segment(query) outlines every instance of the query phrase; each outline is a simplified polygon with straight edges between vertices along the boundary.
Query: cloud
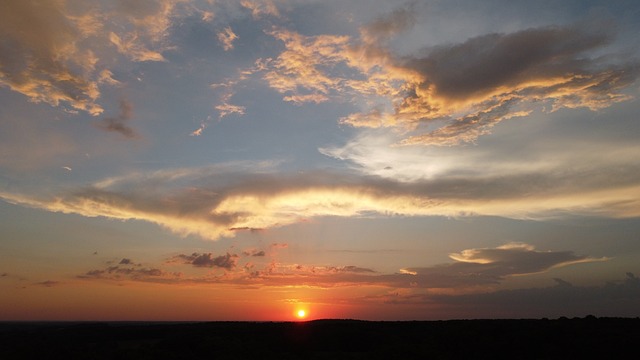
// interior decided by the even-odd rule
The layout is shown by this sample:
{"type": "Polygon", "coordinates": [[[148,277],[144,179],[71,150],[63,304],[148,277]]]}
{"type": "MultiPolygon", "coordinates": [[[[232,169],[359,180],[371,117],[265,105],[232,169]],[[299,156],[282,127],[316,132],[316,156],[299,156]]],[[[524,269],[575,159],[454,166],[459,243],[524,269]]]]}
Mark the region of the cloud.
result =
{"type": "Polygon", "coordinates": [[[137,265],[133,266],[110,265],[104,268],[89,271],[78,278],[90,280],[127,281],[151,282],[169,285],[196,284],[216,284],[257,288],[308,287],[323,289],[350,287],[361,289],[365,296],[333,299],[329,297],[324,301],[346,304],[387,304],[421,306],[436,306],[440,308],[439,315],[452,311],[457,315],[468,314],[478,317],[490,315],[492,311],[496,311],[492,317],[511,316],[515,314],[523,314],[522,309],[535,311],[536,316],[549,316],[558,308],[558,315],[565,315],[567,298],[579,305],[574,311],[587,311],[584,309],[602,309],[601,304],[620,304],[626,309],[640,298],[640,281],[630,272],[623,283],[612,282],[603,287],[578,287],[562,280],[555,280],[558,285],[548,288],[526,288],[505,290],[500,286],[510,277],[545,272],[557,267],[604,260],[575,254],[571,251],[540,251],[529,245],[520,243],[510,243],[494,248],[468,249],[451,255],[453,262],[423,267],[405,268],[396,273],[380,273],[370,268],[355,265],[337,266],[319,266],[311,264],[289,264],[272,261],[266,264],[255,264],[248,262],[238,267],[239,256],[227,253],[217,257],[209,253],[178,254],[170,258],[164,265],[184,264],[207,268],[217,267],[225,269],[224,273],[208,272],[204,274],[188,275],[178,272],[170,272],[158,267],[137,265]]]}
{"type": "Polygon", "coordinates": [[[58,281],[47,280],[45,281],[41,281],[43,282],[36,283],[36,285],[40,285],[46,287],[51,287],[59,285],[61,283],[58,281]]]}
{"type": "Polygon", "coordinates": [[[243,251],[243,255],[246,256],[258,257],[262,257],[266,256],[266,252],[263,250],[254,249],[251,249],[243,251]]]}
{"type": "Polygon", "coordinates": [[[141,62],[148,61],[165,61],[165,60],[161,53],[147,49],[146,47],[139,42],[136,35],[130,35],[125,38],[122,38],[112,31],[109,35],[109,39],[112,44],[115,45],[119,52],[126,55],[135,61],[141,62]]]}
{"type": "Polygon", "coordinates": [[[67,103],[74,109],[84,111],[96,116],[103,112],[102,107],[95,102],[100,94],[97,81],[90,78],[96,62],[95,55],[90,49],[81,49],[77,43],[85,37],[81,30],[65,13],[64,3],[59,1],[51,1],[44,3],[33,0],[26,0],[17,2],[3,2],[0,7],[0,85],[27,96],[30,101],[47,103],[54,106],[67,103]]]}
{"type": "Polygon", "coordinates": [[[97,125],[100,128],[106,131],[111,132],[115,132],[120,134],[125,137],[131,139],[135,139],[140,137],[137,132],[127,124],[132,117],[133,109],[132,104],[125,100],[120,101],[120,114],[116,117],[108,117],[101,120],[97,125]]]}
{"type": "Polygon", "coordinates": [[[281,264],[273,263],[261,269],[254,270],[249,274],[245,273],[227,280],[233,283],[251,283],[266,286],[313,286],[322,288],[340,286],[375,286],[393,289],[406,289],[415,294],[424,294],[425,290],[438,293],[445,289],[450,289],[449,293],[463,294],[477,291],[491,292],[509,277],[545,272],[553,268],[588,262],[606,261],[606,258],[594,258],[575,254],[570,251],[540,251],[529,245],[517,243],[511,243],[496,248],[474,249],[464,250],[457,254],[451,254],[454,262],[425,267],[410,267],[401,269],[396,273],[379,273],[372,269],[356,266],[319,266],[295,264],[281,264]]]}
{"type": "Polygon", "coordinates": [[[606,261],[606,258],[597,259],[576,255],[569,251],[537,251],[533,246],[519,243],[510,243],[496,248],[470,249],[464,250],[459,253],[449,254],[455,263],[423,268],[404,268],[401,272],[415,276],[414,284],[420,287],[442,288],[498,284],[508,276],[520,275],[537,273],[546,271],[552,268],[585,262],[606,261]]]}
{"type": "Polygon", "coordinates": [[[224,50],[227,51],[233,49],[234,47],[233,43],[238,37],[233,31],[230,26],[225,28],[225,29],[217,34],[218,41],[222,44],[224,50]]]}
{"type": "Polygon", "coordinates": [[[235,105],[230,103],[231,99],[235,94],[232,87],[237,82],[232,82],[229,84],[213,84],[211,88],[223,88],[224,90],[220,96],[220,104],[216,105],[215,108],[219,113],[219,119],[223,119],[222,118],[232,114],[244,115],[246,110],[244,106],[235,105]]]}
{"type": "Polygon", "coordinates": [[[214,257],[212,253],[192,253],[191,255],[187,255],[181,254],[177,255],[170,260],[170,262],[173,261],[180,260],[187,264],[190,264],[196,267],[215,267],[222,268],[227,270],[231,270],[236,267],[238,259],[238,255],[226,253],[227,254],[214,257]]]}
{"type": "Polygon", "coordinates": [[[377,177],[321,171],[293,174],[277,174],[274,167],[267,167],[260,173],[260,164],[253,163],[253,168],[240,169],[241,163],[235,165],[163,170],[105,179],[87,187],[70,190],[47,189],[47,193],[24,195],[16,191],[0,193],[0,197],[9,202],[56,212],[73,213],[91,217],[99,216],[123,220],[136,219],[155,223],[183,236],[193,234],[209,239],[235,236],[235,229],[266,229],[301,222],[314,217],[334,216],[345,217],[377,216],[382,217],[407,216],[451,216],[488,215],[515,218],[549,218],[570,215],[592,215],[614,217],[632,217],[640,215],[640,188],[637,183],[638,168],[613,166],[606,175],[598,167],[582,169],[569,173],[563,170],[547,172],[484,173],[480,166],[477,176],[470,172],[461,177],[457,173],[409,182],[404,182],[377,177]]]}
{"type": "Polygon", "coordinates": [[[276,17],[280,17],[280,13],[276,5],[274,0],[241,0],[240,2],[241,6],[251,11],[252,15],[256,20],[266,15],[276,17]]]}
{"type": "Polygon", "coordinates": [[[360,28],[361,36],[362,41],[369,44],[385,41],[399,34],[413,26],[416,21],[416,9],[417,3],[416,1],[412,1],[388,14],[382,16],[365,25],[360,28]]]}
{"type": "Polygon", "coordinates": [[[339,123],[359,128],[389,128],[404,135],[396,144],[412,145],[450,146],[475,142],[479,137],[490,133],[495,126],[504,120],[528,116],[535,111],[551,112],[564,108],[584,108],[595,111],[632,98],[623,92],[637,80],[640,68],[637,60],[606,52],[615,37],[614,31],[596,31],[592,29],[612,28],[605,21],[592,19],[567,26],[553,26],[533,28],[507,33],[492,33],[471,38],[461,43],[432,46],[410,55],[397,55],[387,41],[415,24],[415,2],[362,26],[359,38],[342,35],[324,35],[306,36],[287,29],[275,27],[267,33],[284,44],[284,49],[275,58],[259,59],[255,67],[243,72],[245,78],[259,73],[271,88],[283,94],[283,99],[297,105],[333,101],[350,102],[362,108],[341,118],[339,123]]]}
{"type": "Polygon", "coordinates": [[[611,41],[612,34],[591,31],[585,23],[568,27],[549,27],[529,29],[507,34],[490,34],[469,39],[464,43],[433,48],[426,57],[405,58],[403,66],[416,72],[417,76],[408,94],[397,107],[395,114],[411,114],[412,120],[421,121],[451,117],[449,124],[432,131],[406,138],[402,144],[453,145],[463,142],[472,142],[481,135],[488,133],[491,127],[503,120],[518,116],[525,116],[542,104],[548,105],[552,111],[562,108],[582,107],[597,110],[628,99],[621,91],[637,80],[639,66],[635,63],[614,64],[607,59],[589,57],[589,52],[603,47],[611,41]]]}
{"type": "Polygon", "coordinates": [[[78,278],[83,279],[121,280],[146,281],[159,282],[174,281],[181,278],[183,274],[176,272],[167,272],[159,268],[145,267],[139,265],[123,264],[108,266],[103,269],[95,269],[78,276],[78,278]],[[132,265],[130,266],[119,266],[121,265],[132,265]]]}
{"type": "Polygon", "coordinates": [[[345,60],[342,55],[350,37],[344,36],[324,35],[309,37],[281,28],[275,28],[268,33],[285,44],[285,50],[279,54],[276,59],[268,59],[257,68],[264,71],[263,77],[271,87],[281,93],[286,94],[287,101],[304,101],[321,102],[328,98],[328,94],[339,92],[343,86],[341,79],[331,76],[322,68],[335,66],[345,60]]]}
{"type": "Polygon", "coordinates": [[[105,111],[99,101],[104,86],[122,86],[122,82],[113,78],[113,68],[117,68],[121,59],[114,55],[115,50],[130,61],[166,61],[162,53],[175,47],[168,40],[169,31],[175,18],[186,14],[188,6],[180,7],[176,5],[187,2],[183,0],[160,0],[135,2],[123,1],[102,2],[97,0],[77,1],[48,1],[27,0],[16,2],[3,2],[0,6],[0,85],[22,94],[33,102],[66,107],[68,112],[82,111],[97,117],[105,111]]]}
{"type": "MultiPolygon", "coordinates": [[[[565,281],[559,280],[555,286],[540,288],[529,288],[501,290],[471,294],[447,295],[432,295],[415,297],[409,301],[414,304],[437,303],[461,317],[509,318],[518,317],[535,318],[569,316],[584,316],[588,314],[595,314],[599,316],[613,316],[632,317],[637,315],[637,305],[640,300],[640,280],[631,273],[627,273],[627,278],[621,281],[609,282],[600,286],[575,286],[565,281]],[[571,307],[567,308],[567,303],[571,303],[571,307]]],[[[401,297],[396,299],[397,304],[404,301],[401,297]]]]}

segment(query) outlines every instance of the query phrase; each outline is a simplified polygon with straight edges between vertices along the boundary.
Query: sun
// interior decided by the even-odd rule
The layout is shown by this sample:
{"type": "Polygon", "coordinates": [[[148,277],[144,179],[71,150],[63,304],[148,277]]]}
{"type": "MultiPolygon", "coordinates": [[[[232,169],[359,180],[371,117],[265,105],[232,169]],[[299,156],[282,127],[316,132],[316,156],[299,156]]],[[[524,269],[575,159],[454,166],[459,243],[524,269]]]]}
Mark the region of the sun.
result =
{"type": "Polygon", "coordinates": [[[300,309],[296,312],[296,316],[300,319],[304,319],[307,315],[307,312],[305,310],[301,309],[300,309]]]}

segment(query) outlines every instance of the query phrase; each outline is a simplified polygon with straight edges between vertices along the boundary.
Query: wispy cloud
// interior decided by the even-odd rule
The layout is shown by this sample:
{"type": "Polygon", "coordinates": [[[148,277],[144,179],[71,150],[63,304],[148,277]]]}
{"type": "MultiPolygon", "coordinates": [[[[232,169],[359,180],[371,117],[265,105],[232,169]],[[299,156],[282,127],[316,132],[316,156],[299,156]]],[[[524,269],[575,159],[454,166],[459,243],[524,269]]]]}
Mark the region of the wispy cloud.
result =
{"type": "Polygon", "coordinates": [[[233,43],[239,37],[232,31],[231,27],[227,27],[222,31],[218,32],[217,36],[218,40],[222,45],[224,50],[227,51],[233,49],[234,47],[233,43]]]}
{"type": "Polygon", "coordinates": [[[252,15],[256,20],[266,15],[277,17],[281,16],[275,0],[241,0],[240,2],[241,6],[251,11],[252,15]]]}
{"type": "Polygon", "coordinates": [[[545,218],[574,214],[619,217],[637,216],[640,212],[639,189],[636,180],[637,168],[612,169],[616,174],[584,176],[585,172],[520,172],[460,177],[455,174],[410,182],[403,182],[377,177],[349,175],[320,171],[289,175],[266,172],[232,170],[221,167],[178,169],[106,179],[86,188],[59,192],[54,196],[2,192],[0,197],[7,201],[63,213],[74,213],[90,217],[101,216],[123,220],[138,219],[158,224],[182,235],[196,234],[209,239],[216,239],[222,236],[234,236],[234,229],[265,229],[288,225],[315,217],[329,216],[352,217],[376,215],[381,217],[442,215],[446,216],[493,215],[515,218],[545,218]]]}
{"type": "Polygon", "coordinates": [[[132,104],[129,101],[123,100],[120,103],[120,114],[116,117],[107,117],[103,119],[99,122],[97,124],[98,127],[106,131],[118,133],[127,138],[131,139],[140,138],[137,132],[127,124],[131,120],[133,112],[132,104]]]}

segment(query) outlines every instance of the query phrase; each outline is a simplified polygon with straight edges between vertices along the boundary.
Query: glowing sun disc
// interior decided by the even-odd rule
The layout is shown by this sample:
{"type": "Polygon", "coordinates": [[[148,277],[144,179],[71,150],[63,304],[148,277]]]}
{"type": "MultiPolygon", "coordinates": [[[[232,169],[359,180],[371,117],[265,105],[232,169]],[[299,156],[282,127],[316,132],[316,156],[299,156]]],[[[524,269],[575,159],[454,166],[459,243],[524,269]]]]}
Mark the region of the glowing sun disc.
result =
{"type": "Polygon", "coordinates": [[[306,311],[301,309],[302,310],[298,310],[296,314],[298,318],[302,318],[306,317],[306,311]]]}

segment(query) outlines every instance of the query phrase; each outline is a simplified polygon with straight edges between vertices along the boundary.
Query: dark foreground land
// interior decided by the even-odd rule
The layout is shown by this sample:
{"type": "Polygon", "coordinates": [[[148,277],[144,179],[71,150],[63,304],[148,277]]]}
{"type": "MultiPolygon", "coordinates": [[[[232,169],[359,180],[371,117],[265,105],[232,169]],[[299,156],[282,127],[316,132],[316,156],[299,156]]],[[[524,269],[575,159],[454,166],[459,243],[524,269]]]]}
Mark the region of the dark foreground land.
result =
{"type": "Polygon", "coordinates": [[[460,358],[469,359],[506,358],[510,359],[623,358],[635,358],[640,345],[640,319],[600,318],[590,316],[585,318],[546,320],[477,320],[398,322],[377,322],[346,320],[321,320],[297,323],[283,322],[266,323],[238,322],[168,323],[0,323],[0,359],[263,359],[267,358],[288,359],[442,359],[460,358]]]}

